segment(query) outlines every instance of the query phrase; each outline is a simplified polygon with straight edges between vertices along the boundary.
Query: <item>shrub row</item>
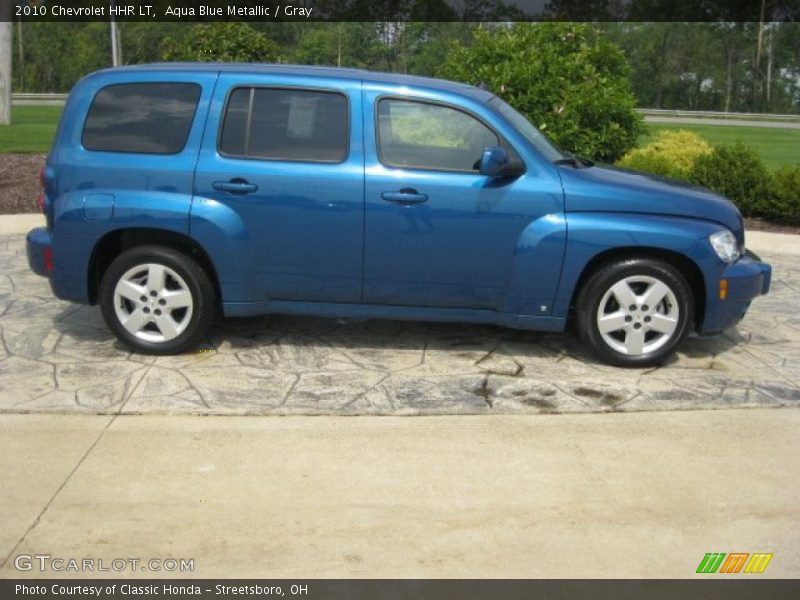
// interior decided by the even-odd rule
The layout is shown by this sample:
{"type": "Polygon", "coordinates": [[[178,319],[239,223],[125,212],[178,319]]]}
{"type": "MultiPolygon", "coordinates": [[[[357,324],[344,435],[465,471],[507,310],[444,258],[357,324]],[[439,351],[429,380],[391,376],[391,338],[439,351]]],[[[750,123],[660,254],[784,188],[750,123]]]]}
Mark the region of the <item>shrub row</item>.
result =
{"type": "Polygon", "coordinates": [[[617,164],[623,167],[698,184],[727,197],[736,204],[745,217],[759,217],[778,223],[800,226],[800,164],[793,166],[784,166],[771,174],[754,150],[740,142],[729,145],[709,146],[702,138],[688,131],[661,131],[650,144],[627,153],[617,164]]]}

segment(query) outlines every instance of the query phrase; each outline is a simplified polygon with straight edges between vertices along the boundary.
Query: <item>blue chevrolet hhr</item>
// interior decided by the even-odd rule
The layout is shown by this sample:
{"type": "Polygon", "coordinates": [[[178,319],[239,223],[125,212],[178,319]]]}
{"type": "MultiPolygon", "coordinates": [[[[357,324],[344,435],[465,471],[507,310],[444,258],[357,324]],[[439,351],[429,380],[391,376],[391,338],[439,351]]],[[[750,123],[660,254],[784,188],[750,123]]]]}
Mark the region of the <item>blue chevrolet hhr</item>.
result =
{"type": "Polygon", "coordinates": [[[31,269],[48,277],[56,297],[99,306],[111,331],[139,352],[162,354],[186,351],[202,339],[216,314],[243,316],[271,313],[492,323],[523,329],[560,331],[573,322],[580,337],[600,359],[619,366],[649,366],[665,358],[690,331],[717,333],[741,320],[751,300],[769,289],[771,267],[745,251],[742,217],[730,202],[703,189],[681,186],[641,174],[597,166],[558,149],[520,114],[490,91],[452,82],[347,69],[243,64],[157,64],[101,71],[80,80],[71,93],[41,179],[47,227],[30,231],[26,246],[31,269]]]}

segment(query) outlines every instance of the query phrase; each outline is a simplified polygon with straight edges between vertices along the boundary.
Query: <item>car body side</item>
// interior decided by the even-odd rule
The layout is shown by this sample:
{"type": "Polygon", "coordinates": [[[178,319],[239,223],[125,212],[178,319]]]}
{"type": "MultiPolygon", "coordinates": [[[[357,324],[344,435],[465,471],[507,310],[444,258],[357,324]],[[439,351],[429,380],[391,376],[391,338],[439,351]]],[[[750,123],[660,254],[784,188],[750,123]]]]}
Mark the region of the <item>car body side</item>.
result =
{"type": "MultiPolygon", "coordinates": [[[[344,78],[277,70],[264,72],[257,85],[339,89],[347,94],[349,121],[348,157],[325,182],[335,187],[337,179],[360,182],[361,195],[333,203],[325,210],[340,209],[350,229],[338,235],[319,227],[306,231],[303,244],[345,244],[355,231],[364,236],[381,235],[382,213],[369,203],[367,178],[404,172],[383,166],[377,154],[375,104],[382,97],[401,97],[457,107],[485,122],[512,146],[526,166],[516,185],[538,203],[535,212],[503,212],[503,201],[482,207],[451,222],[468,233],[482,219],[493,219],[516,237],[508,246],[509,262],[492,290],[467,289],[451,307],[446,304],[448,290],[441,291],[441,301],[424,306],[392,301],[374,290],[372,302],[363,280],[359,301],[322,298],[268,298],[258,286],[258,267],[264,260],[253,241],[264,235],[259,221],[250,220],[229,205],[200,193],[197,166],[218,156],[218,139],[226,96],[218,88],[221,78],[234,78],[249,86],[255,78],[246,67],[221,69],[176,66],[172,68],[141,67],[97,72],[78,83],[69,97],[44,174],[47,228],[34,230],[28,236],[29,262],[35,272],[49,275],[53,291],[59,298],[82,303],[96,303],[97,284],[114,253],[136,239],[161,239],[192,252],[213,273],[224,315],[243,316],[276,312],[345,317],[385,317],[493,323],[520,328],[559,331],[566,327],[577,289],[594,268],[609,256],[652,254],[676,266],[691,285],[697,307],[695,329],[702,333],[716,333],[738,321],[752,298],[768,290],[770,267],[749,256],[727,265],[714,252],[707,238],[724,227],[730,229],[744,248],[743,221],[731,204],[704,191],[676,188],[653,178],[609,169],[581,169],[549,162],[488,103],[489,93],[454,84],[446,86],[420,78],[376,79],[364,71],[344,78]],[[81,143],[82,128],[95,94],[105,86],[134,82],[190,82],[200,85],[200,97],[184,149],[173,155],[119,154],[86,150],[81,143]],[[719,300],[720,280],[728,280],[727,299],[719,300]]],[[[273,161],[270,166],[283,177],[310,177],[326,169],[273,161]]],[[[444,256],[442,269],[470,269],[455,256],[444,256]]],[[[466,257],[462,261],[480,260],[480,248],[466,257]]],[[[361,256],[366,269],[377,256],[361,256]]],[[[331,270],[338,247],[322,248],[332,255],[331,270]]]]}

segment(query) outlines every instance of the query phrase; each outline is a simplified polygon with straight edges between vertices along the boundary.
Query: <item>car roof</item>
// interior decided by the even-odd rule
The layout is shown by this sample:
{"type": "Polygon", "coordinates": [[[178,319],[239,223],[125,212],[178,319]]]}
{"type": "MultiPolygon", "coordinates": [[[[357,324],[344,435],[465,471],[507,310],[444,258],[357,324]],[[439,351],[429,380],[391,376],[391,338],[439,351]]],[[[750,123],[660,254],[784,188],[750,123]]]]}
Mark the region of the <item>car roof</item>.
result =
{"type": "Polygon", "coordinates": [[[440,91],[458,93],[484,102],[494,97],[491,92],[476,86],[440,79],[393,73],[377,72],[364,69],[284,64],[252,63],[243,63],[227,62],[223,63],[205,62],[172,62],[134,65],[102,70],[103,73],[123,71],[162,72],[167,71],[198,72],[251,73],[291,75],[306,77],[333,78],[359,80],[368,83],[390,84],[413,87],[421,87],[440,91]]]}

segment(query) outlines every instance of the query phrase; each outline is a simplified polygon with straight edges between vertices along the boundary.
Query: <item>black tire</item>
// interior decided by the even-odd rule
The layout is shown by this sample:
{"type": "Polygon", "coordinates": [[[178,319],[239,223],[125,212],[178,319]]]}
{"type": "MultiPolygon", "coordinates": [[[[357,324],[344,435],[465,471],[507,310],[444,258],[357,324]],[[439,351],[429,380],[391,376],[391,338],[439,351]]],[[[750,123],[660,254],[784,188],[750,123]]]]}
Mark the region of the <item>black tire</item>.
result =
{"type": "MultiPolygon", "coordinates": [[[[672,266],[662,261],[646,258],[630,258],[607,263],[593,273],[579,291],[576,302],[576,329],[581,340],[597,358],[612,365],[626,367],[645,367],[657,365],[670,355],[687,334],[694,321],[694,301],[692,292],[685,278],[672,266]],[[651,287],[656,285],[653,280],[664,284],[671,294],[667,293],[657,307],[637,303],[626,307],[621,305],[613,289],[615,283],[627,286],[614,289],[634,291],[642,290],[642,295],[633,297],[642,299],[651,287]],[[624,327],[618,330],[601,332],[599,322],[601,317],[600,303],[604,303],[602,315],[612,328],[619,319],[624,319],[624,327]],[[658,318],[660,328],[670,328],[674,322],[674,330],[671,334],[650,329],[658,318]]],[[[653,298],[663,288],[654,288],[653,298]]]]}
{"type": "MultiPolygon", "coordinates": [[[[152,245],[134,247],[122,253],[113,261],[106,271],[100,284],[98,300],[104,320],[111,331],[124,343],[135,351],[146,354],[165,355],[182,353],[194,347],[203,340],[216,314],[217,299],[214,286],[207,273],[196,261],[182,253],[171,248],[152,245]],[[180,323],[183,329],[175,338],[158,341],[142,339],[128,331],[120,319],[115,303],[115,290],[122,277],[139,266],[149,264],[160,265],[171,270],[181,278],[191,296],[191,312],[184,312],[186,323],[180,323]]],[[[163,308],[155,304],[152,309],[157,311],[163,308]]],[[[149,313],[151,308],[142,308],[149,313]]],[[[182,287],[177,291],[185,291],[182,287]]]]}

